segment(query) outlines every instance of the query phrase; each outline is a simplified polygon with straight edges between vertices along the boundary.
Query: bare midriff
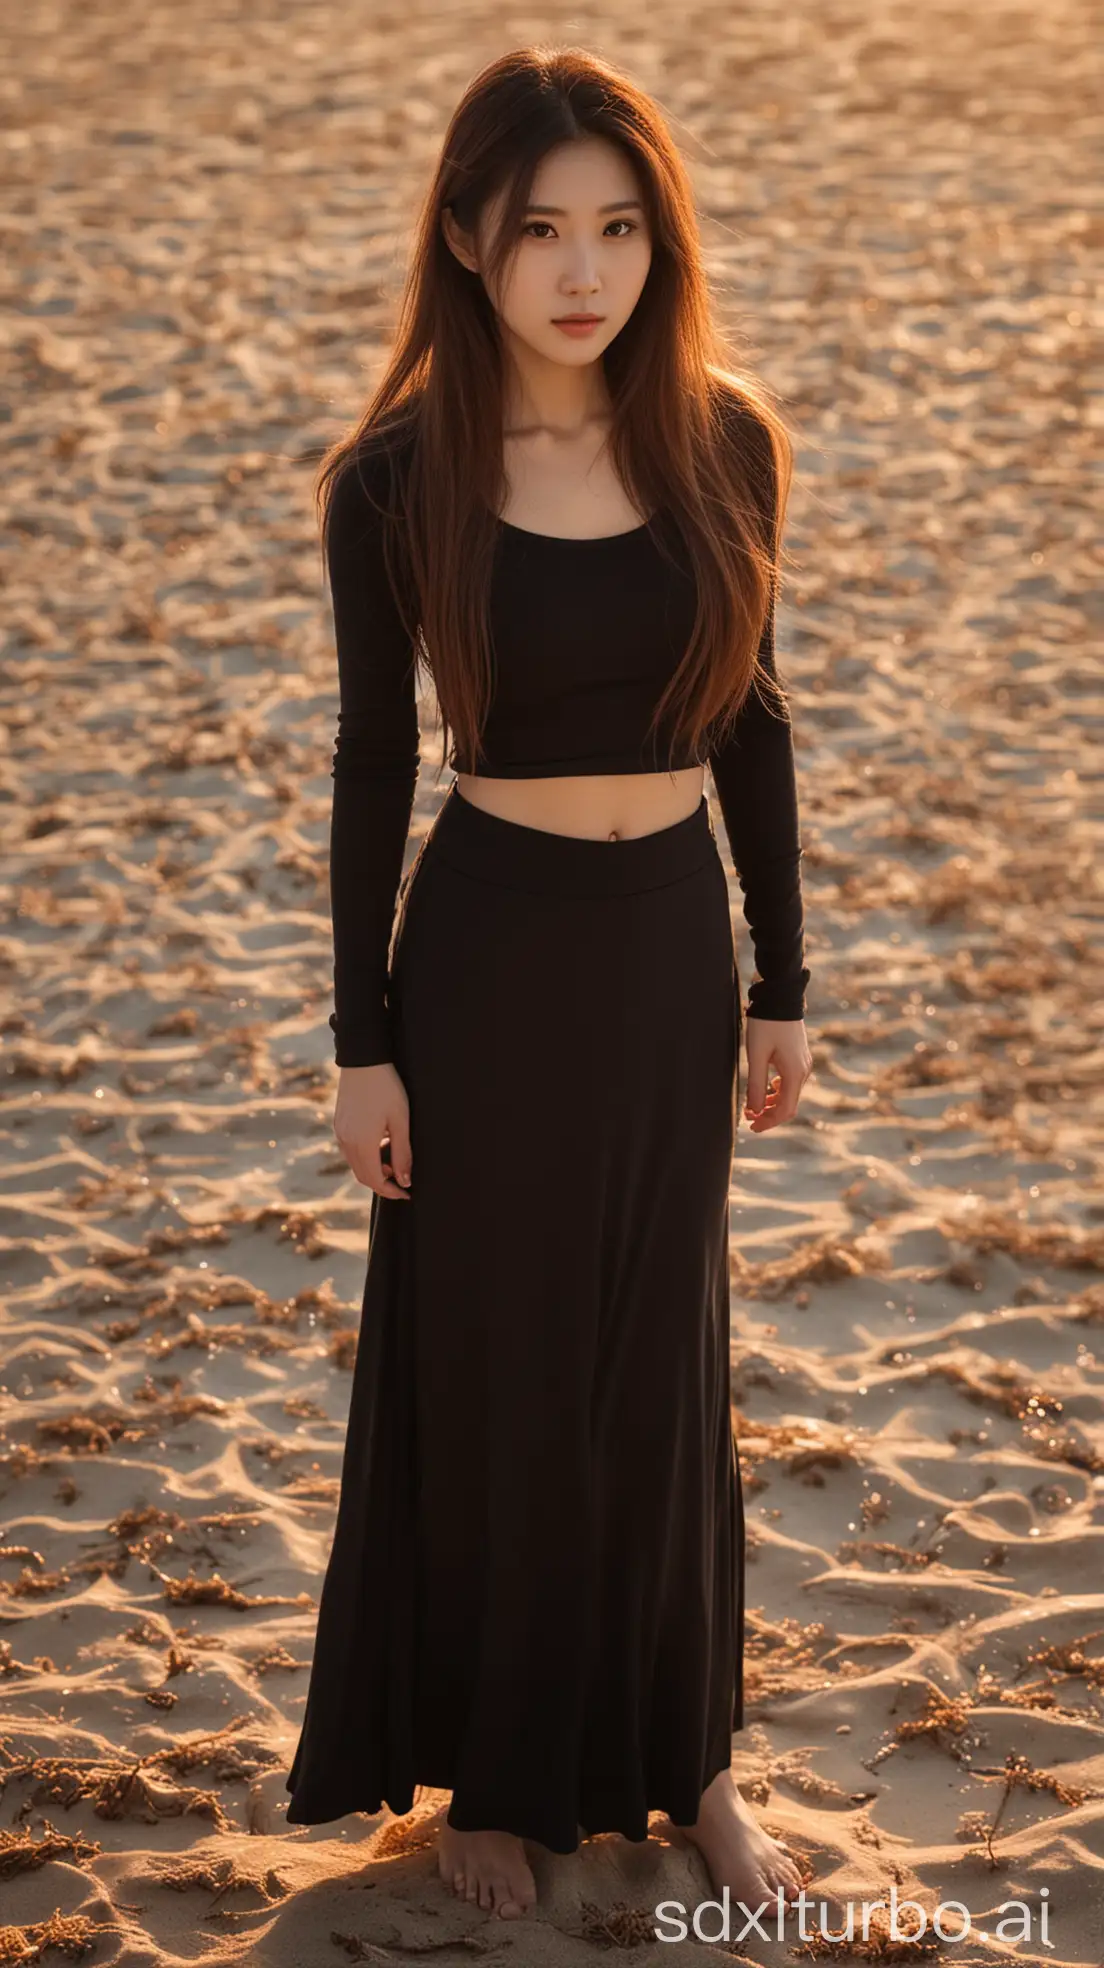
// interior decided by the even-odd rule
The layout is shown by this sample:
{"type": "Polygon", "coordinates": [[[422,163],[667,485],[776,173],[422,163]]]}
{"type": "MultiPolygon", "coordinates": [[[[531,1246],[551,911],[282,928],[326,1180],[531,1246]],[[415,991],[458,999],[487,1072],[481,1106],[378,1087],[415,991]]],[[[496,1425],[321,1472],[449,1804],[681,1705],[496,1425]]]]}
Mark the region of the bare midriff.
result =
{"type": "Polygon", "coordinates": [[[466,801],[503,819],[535,829],[581,838],[604,840],[631,839],[667,828],[690,816],[700,804],[704,788],[704,767],[699,765],[664,773],[605,774],[506,779],[457,772],[457,790],[466,801]]]}

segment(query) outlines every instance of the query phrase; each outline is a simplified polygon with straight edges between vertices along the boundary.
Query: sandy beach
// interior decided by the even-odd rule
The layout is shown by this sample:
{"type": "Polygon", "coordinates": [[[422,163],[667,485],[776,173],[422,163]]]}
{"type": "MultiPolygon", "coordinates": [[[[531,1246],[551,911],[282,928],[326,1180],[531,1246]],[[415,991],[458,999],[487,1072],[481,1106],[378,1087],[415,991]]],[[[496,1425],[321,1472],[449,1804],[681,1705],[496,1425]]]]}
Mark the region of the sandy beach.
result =
{"type": "MultiPolygon", "coordinates": [[[[1100,17],[1088,4],[772,6],[500,10],[465,0],[389,12],[278,0],[254,9],[30,3],[6,27],[3,557],[0,1484],[0,1963],[300,1968],[482,1957],[538,1968],[663,1959],[653,1909],[712,1898],[702,1861],[658,1815],[645,1846],[606,1836],[537,1862],[538,1911],[511,1924],[454,1901],[437,1882],[434,1841],[449,1795],[424,1791],[413,1814],[289,1830],[283,1781],[296,1738],[337,1489],[370,1211],[334,1140],[326,849],[337,673],[310,492],[316,455],[358,412],[385,347],[412,217],[454,102],[483,61],[525,40],[579,41],[627,67],[666,107],[694,174],[720,307],[800,435],[777,650],[793,697],[802,806],[814,1077],[793,1126],[738,1138],[731,1185],[732,1397],[748,1511],[748,1728],[733,1741],[740,1786],[799,1859],[814,1911],[890,1896],[969,1910],[970,1939],[892,1944],[878,1912],[866,1947],[745,1935],[675,1942],[677,1959],[1101,1963],[1104,1931],[1104,1008],[1101,981],[1099,393],[1089,338],[1099,317],[1100,17]],[[1006,1902],[1030,1909],[1028,1938],[998,1928],[1006,1902]]],[[[450,782],[428,704],[411,859],[450,782]]],[[[732,876],[742,971],[752,957],[732,876]]]]}

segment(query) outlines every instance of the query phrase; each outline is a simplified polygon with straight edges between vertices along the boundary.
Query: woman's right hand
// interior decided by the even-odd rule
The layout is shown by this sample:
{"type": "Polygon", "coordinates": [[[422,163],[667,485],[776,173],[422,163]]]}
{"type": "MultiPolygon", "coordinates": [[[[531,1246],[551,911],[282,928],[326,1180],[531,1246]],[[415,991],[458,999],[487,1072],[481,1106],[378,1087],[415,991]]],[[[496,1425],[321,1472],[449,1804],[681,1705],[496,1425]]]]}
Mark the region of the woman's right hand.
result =
{"type": "Polygon", "coordinates": [[[386,1062],[373,1065],[341,1068],[334,1120],[334,1134],[357,1180],[383,1197],[412,1200],[409,1190],[412,1170],[408,1095],[394,1064],[386,1062]],[[390,1168],[383,1158],[381,1150],[386,1136],[390,1149],[390,1168]]]}

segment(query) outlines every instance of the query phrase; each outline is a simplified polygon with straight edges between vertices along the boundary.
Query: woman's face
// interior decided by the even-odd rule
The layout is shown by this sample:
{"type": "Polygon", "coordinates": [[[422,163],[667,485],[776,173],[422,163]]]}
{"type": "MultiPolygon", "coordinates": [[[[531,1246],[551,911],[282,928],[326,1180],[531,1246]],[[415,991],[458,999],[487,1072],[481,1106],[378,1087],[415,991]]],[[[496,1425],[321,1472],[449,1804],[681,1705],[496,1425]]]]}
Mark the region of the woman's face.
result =
{"type": "MultiPolygon", "coordinates": [[[[558,147],[545,156],[536,173],[516,252],[496,290],[484,282],[505,330],[544,358],[580,367],[595,361],[628,321],[643,288],[651,262],[652,246],[633,168],[619,147],[601,138],[590,137],[558,147]],[[600,317],[591,328],[570,330],[557,324],[565,317],[582,314],[600,317]]],[[[478,251],[452,225],[450,212],[444,215],[446,238],[464,263],[479,271],[478,251]]],[[[484,220],[489,227],[497,221],[499,205],[494,202],[484,220]]]]}

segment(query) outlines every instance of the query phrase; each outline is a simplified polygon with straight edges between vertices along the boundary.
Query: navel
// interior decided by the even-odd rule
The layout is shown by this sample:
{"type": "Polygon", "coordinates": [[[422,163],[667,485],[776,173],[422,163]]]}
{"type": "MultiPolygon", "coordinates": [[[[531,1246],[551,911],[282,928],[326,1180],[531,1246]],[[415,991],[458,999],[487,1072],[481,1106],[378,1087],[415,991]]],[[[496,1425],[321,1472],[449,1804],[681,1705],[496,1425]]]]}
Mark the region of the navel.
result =
{"type": "Polygon", "coordinates": [[[619,838],[619,835],[615,829],[609,834],[608,839],[611,840],[615,840],[619,838]]]}

